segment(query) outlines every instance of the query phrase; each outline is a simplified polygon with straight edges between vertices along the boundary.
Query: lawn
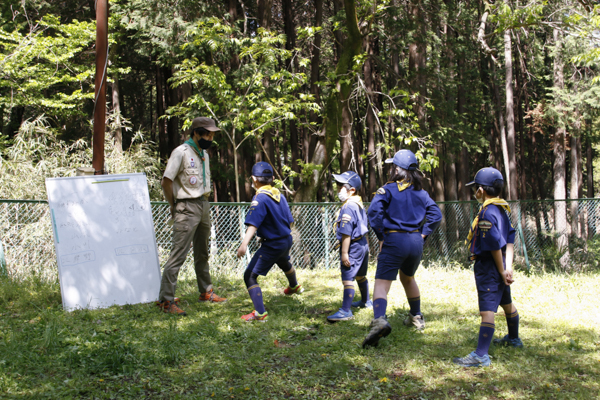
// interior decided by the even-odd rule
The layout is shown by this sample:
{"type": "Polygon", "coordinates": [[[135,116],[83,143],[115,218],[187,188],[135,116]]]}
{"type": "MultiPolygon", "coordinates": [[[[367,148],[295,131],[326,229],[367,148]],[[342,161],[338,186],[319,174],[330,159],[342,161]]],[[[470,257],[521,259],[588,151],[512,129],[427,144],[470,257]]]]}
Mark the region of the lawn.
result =
{"type": "MultiPolygon", "coordinates": [[[[475,288],[471,271],[438,267],[420,268],[417,274],[427,326],[423,334],[401,324],[408,307],[399,281],[393,285],[387,314],[394,331],[376,347],[365,350],[361,348],[373,311],[359,310],[352,321],[329,324],[324,318],[340,306],[341,284],[338,271],[298,271],[298,276],[306,291],[299,296],[287,297],[283,294],[285,278],[278,269],[260,281],[270,319],[265,323],[245,323],[238,317],[254,309],[240,277],[220,276],[215,279],[219,294],[229,297],[226,304],[198,304],[194,280],[184,279],[177,288],[188,317],[164,315],[152,303],[97,310],[62,311],[59,284],[0,282],[0,398],[107,398],[330,399],[418,399],[473,398],[479,399],[542,398],[592,399],[600,397],[600,275],[517,274],[512,294],[521,316],[520,334],[525,344],[525,349],[491,348],[492,367],[465,370],[452,364],[452,357],[465,355],[475,348],[479,325],[475,288]]],[[[496,338],[507,333],[503,312],[496,317],[496,338]]],[[[374,267],[370,268],[369,279],[373,282],[374,267]]]]}

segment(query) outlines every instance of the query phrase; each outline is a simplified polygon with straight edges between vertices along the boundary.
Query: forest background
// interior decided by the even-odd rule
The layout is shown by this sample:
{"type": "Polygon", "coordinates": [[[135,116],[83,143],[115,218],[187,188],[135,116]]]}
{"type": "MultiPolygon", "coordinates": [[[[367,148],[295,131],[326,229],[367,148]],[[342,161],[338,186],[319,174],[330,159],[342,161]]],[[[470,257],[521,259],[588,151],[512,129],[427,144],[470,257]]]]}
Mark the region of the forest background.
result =
{"type": "MultiPolygon", "coordinates": [[[[108,81],[107,106],[107,169],[112,173],[146,171],[153,200],[163,200],[158,180],[170,152],[186,139],[191,120],[197,116],[212,116],[222,129],[210,153],[215,202],[248,202],[252,195],[250,169],[259,160],[275,165],[277,182],[292,201],[336,201],[331,174],[351,169],[363,176],[362,195],[366,201],[388,179],[383,161],[401,147],[416,151],[427,179],[425,187],[437,201],[471,200],[471,194],[465,185],[479,168],[492,165],[502,171],[507,179],[505,198],[512,199],[555,199],[595,197],[594,165],[600,106],[597,67],[600,56],[600,11],[591,0],[530,1],[386,0],[363,1],[349,0],[221,0],[213,2],[182,0],[110,0],[108,81]]],[[[95,0],[11,0],[2,2],[0,34],[0,198],[45,199],[44,177],[74,175],[76,167],[91,165],[92,118],[94,106],[95,0]]]]}

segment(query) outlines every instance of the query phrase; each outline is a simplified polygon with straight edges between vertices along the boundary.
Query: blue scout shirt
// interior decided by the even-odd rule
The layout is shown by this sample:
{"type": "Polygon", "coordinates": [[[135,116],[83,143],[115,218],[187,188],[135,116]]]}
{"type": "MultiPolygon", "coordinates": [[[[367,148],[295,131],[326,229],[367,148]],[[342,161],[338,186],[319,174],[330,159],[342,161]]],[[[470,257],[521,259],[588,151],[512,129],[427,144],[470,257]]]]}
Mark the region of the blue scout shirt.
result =
{"type": "Polygon", "coordinates": [[[384,230],[397,230],[411,232],[417,230],[424,235],[430,235],[440,223],[442,216],[439,208],[426,191],[422,190],[414,190],[413,186],[398,182],[389,182],[377,190],[368,210],[368,216],[370,225],[376,234],[379,240],[383,240],[384,230]]]}
{"type": "Polygon", "coordinates": [[[290,224],[294,221],[287,202],[277,189],[269,185],[259,188],[253,199],[245,220],[245,224],[257,227],[257,236],[267,240],[272,240],[282,238],[290,235],[291,231],[290,224]]]}
{"type": "Polygon", "coordinates": [[[479,214],[479,220],[475,228],[474,237],[470,246],[471,252],[475,255],[482,255],[483,253],[502,249],[503,251],[508,243],[514,243],[515,235],[515,231],[506,212],[499,206],[492,204],[482,208],[479,214]]]}
{"type": "Polygon", "coordinates": [[[368,233],[367,216],[363,206],[360,196],[351,196],[342,206],[336,221],[336,237],[340,242],[342,239],[342,235],[348,235],[353,240],[362,236],[368,233]]]}

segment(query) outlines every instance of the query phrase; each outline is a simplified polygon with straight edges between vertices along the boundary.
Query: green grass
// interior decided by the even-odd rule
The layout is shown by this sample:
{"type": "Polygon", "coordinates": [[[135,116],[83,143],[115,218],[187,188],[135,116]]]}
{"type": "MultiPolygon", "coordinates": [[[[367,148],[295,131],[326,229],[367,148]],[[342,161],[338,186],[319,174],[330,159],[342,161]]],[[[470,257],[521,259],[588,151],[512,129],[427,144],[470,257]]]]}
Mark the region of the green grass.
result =
{"type": "MultiPolygon", "coordinates": [[[[452,364],[451,357],[467,355],[476,345],[479,321],[473,275],[468,270],[421,267],[417,274],[427,326],[423,334],[401,325],[408,306],[399,282],[393,284],[387,313],[394,331],[374,349],[363,350],[360,346],[372,317],[371,310],[359,310],[352,321],[328,324],[324,318],[339,307],[342,288],[338,272],[299,271],[299,280],[307,290],[300,296],[287,297],[281,292],[287,281],[277,268],[261,283],[270,320],[266,323],[245,323],[238,317],[254,309],[240,277],[221,276],[216,283],[219,294],[229,297],[227,304],[198,304],[194,280],[185,280],[177,288],[188,317],[175,317],[160,313],[152,303],[90,311],[82,310],[69,313],[62,311],[58,284],[0,282],[0,398],[114,398],[323,399],[414,399],[475,398],[479,399],[546,398],[588,399],[600,397],[600,314],[597,309],[600,287],[600,275],[518,275],[512,293],[522,319],[520,331],[526,349],[491,348],[492,366],[484,369],[462,369],[452,364]]],[[[496,338],[506,334],[506,324],[502,312],[496,318],[496,338]]],[[[368,275],[372,283],[374,267],[368,275]]]]}

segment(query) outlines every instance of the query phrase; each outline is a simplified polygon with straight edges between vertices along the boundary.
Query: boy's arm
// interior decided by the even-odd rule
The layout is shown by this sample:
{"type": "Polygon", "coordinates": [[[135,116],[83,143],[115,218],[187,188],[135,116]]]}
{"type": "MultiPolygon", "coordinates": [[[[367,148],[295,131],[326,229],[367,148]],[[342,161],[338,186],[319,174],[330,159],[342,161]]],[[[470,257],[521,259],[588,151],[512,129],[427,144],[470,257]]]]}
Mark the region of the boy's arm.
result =
{"type": "Polygon", "coordinates": [[[341,246],[341,260],[344,266],[349,267],[350,267],[350,263],[349,256],[348,254],[351,241],[351,237],[348,235],[342,235],[341,246]]]}
{"type": "Polygon", "coordinates": [[[507,279],[509,282],[509,284],[514,282],[513,273],[513,267],[512,267],[514,256],[514,244],[512,243],[507,243],[506,248],[506,265],[507,279]]]}
{"type": "Polygon", "coordinates": [[[513,282],[512,277],[512,266],[513,246],[512,244],[507,244],[506,255],[506,262],[507,268],[505,269],[502,257],[502,253],[501,249],[491,251],[492,256],[494,260],[496,267],[503,279],[504,283],[508,286],[513,282]],[[509,265],[509,245],[510,245],[510,258],[511,256],[510,265],[510,270],[508,269],[509,265]]]}
{"type": "Polygon", "coordinates": [[[257,230],[257,227],[256,227],[252,225],[247,225],[247,227],[245,235],[241,245],[240,246],[237,251],[237,257],[239,258],[243,257],[246,253],[247,249],[247,246],[257,230]]]}

